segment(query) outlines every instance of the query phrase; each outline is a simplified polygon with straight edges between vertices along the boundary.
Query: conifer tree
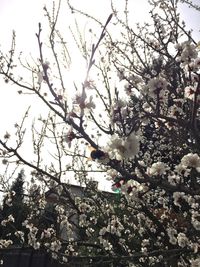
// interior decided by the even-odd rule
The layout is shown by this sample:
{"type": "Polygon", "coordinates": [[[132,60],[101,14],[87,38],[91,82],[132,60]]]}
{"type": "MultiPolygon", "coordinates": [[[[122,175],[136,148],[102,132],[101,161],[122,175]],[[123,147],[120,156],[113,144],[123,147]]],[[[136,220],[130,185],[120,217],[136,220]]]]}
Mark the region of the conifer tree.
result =
{"type": "Polygon", "coordinates": [[[0,232],[1,238],[5,238],[10,237],[13,242],[13,245],[19,245],[23,243],[24,241],[24,234],[20,233],[22,232],[26,232],[23,223],[27,216],[28,212],[28,208],[24,200],[24,190],[23,186],[24,182],[24,170],[22,169],[18,174],[17,178],[14,180],[10,188],[9,192],[5,197],[3,201],[3,205],[1,219],[1,223],[0,232]]]}

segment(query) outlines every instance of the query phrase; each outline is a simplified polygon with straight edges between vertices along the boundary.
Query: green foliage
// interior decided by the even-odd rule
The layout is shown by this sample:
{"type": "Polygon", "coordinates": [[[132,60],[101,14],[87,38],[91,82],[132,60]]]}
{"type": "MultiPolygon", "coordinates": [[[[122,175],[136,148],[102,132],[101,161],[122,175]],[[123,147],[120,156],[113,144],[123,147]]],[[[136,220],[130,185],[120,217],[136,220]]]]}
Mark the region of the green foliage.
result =
{"type": "Polygon", "coordinates": [[[20,236],[22,235],[17,236],[16,232],[21,231],[27,232],[24,226],[23,225],[24,220],[27,218],[28,212],[28,208],[24,200],[24,190],[23,186],[24,182],[24,172],[25,171],[21,170],[18,175],[16,179],[17,180],[14,180],[9,192],[5,197],[3,201],[3,206],[1,215],[1,219],[0,234],[1,238],[5,238],[9,237],[13,242],[13,244],[18,245],[22,244],[25,240],[20,236]]]}

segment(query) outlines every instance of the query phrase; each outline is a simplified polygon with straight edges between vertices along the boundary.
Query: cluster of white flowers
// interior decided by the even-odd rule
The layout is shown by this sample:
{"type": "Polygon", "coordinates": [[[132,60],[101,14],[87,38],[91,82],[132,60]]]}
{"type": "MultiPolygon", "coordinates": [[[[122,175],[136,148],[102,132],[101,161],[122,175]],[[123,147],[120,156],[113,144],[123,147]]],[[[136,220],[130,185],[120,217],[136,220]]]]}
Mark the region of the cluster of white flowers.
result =
{"type": "Polygon", "coordinates": [[[13,244],[13,241],[11,240],[0,239],[0,249],[6,248],[13,244]]]}
{"type": "MultiPolygon", "coordinates": [[[[142,107],[145,112],[151,112],[152,111],[152,107],[146,102],[145,102],[142,107]]],[[[143,119],[143,125],[144,125],[148,124],[148,120],[147,119],[143,119]]]]}
{"type": "MultiPolygon", "coordinates": [[[[184,90],[184,94],[185,98],[192,100],[194,100],[196,89],[197,88],[191,85],[190,86],[186,86],[184,90]]],[[[200,97],[198,94],[198,99],[199,101],[200,97]]]]}
{"type": "Polygon", "coordinates": [[[180,200],[185,198],[185,193],[183,192],[174,192],[173,195],[174,200],[174,204],[177,206],[180,206],[181,208],[180,201],[180,200]]]}
{"type": "Polygon", "coordinates": [[[110,157],[110,158],[114,158],[118,160],[121,160],[135,157],[135,155],[137,155],[139,151],[140,144],[139,137],[133,133],[127,137],[120,137],[116,135],[113,135],[109,142],[108,141],[107,151],[110,157]]]}
{"type": "Polygon", "coordinates": [[[120,237],[121,237],[121,233],[124,229],[123,225],[120,222],[118,218],[112,217],[112,218],[107,227],[104,227],[100,229],[99,234],[101,237],[105,235],[107,233],[115,234],[116,235],[120,237]]]}
{"type": "Polygon", "coordinates": [[[179,164],[175,166],[175,170],[174,170],[176,174],[181,175],[179,176],[183,175],[183,177],[189,177],[191,170],[187,168],[187,167],[180,163],[181,164],[179,164]]]}
{"type": "Polygon", "coordinates": [[[46,230],[45,228],[41,235],[41,239],[46,238],[50,238],[54,236],[55,236],[55,230],[52,228],[47,228],[46,230]]]}
{"type": "Polygon", "coordinates": [[[33,248],[37,250],[38,249],[40,248],[40,242],[37,241],[37,237],[36,236],[38,232],[38,228],[36,227],[32,224],[27,224],[26,227],[29,231],[28,236],[28,244],[33,247],[33,248]]]}
{"type": "Polygon", "coordinates": [[[108,171],[107,169],[107,174],[106,178],[109,182],[111,180],[112,181],[117,177],[118,173],[117,171],[113,169],[109,169],[108,171]]]}
{"type": "Polygon", "coordinates": [[[180,183],[181,177],[179,175],[173,174],[172,175],[168,175],[168,182],[172,185],[176,185],[180,183]]]}
{"type": "Polygon", "coordinates": [[[24,241],[24,232],[20,231],[16,231],[15,234],[15,236],[19,238],[23,243],[24,241]]]}
{"type": "Polygon", "coordinates": [[[169,242],[174,245],[177,243],[177,237],[176,239],[177,231],[177,230],[173,228],[168,228],[167,231],[169,238],[169,242]]]}
{"type": "Polygon", "coordinates": [[[40,198],[39,201],[39,207],[40,209],[44,209],[46,205],[46,200],[44,196],[40,198]]]}
{"type": "Polygon", "coordinates": [[[200,256],[199,258],[193,259],[191,261],[191,266],[189,267],[199,267],[200,265],[200,256]]]}
{"type": "Polygon", "coordinates": [[[192,65],[189,66],[195,71],[198,72],[200,68],[200,57],[197,57],[192,64],[192,65]]]}
{"type": "Polygon", "coordinates": [[[16,221],[15,220],[13,216],[11,215],[10,214],[7,218],[7,219],[2,220],[1,224],[2,226],[6,226],[7,223],[11,223],[16,221]]]}
{"type": "Polygon", "coordinates": [[[132,74],[130,74],[127,78],[127,80],[130,82],[126,82],[124,86],[125,91],[127,95],[135,94],[135,91],[136,93],[138,89],[140,90],[142,88],[143,84],[143,80],[139,76],[132,74]]]}
{"type": "Polygon", "coordinates": [[[161,77],[156,77],[158,78],[154,78],[150,79],[147,85],[148,91],[150,96],[155,97],[157,95],[159,95],[160,100],[165,95],[165,91],[167,88],[168,83],[167,83],[166,79],[165,79],[161,77]]]}
{"type": "Polygon", "coordinates": [[[150,240],[148,239],[143,239],[141,244],[143,245],[141,246],[148,246],[150,244],[150,240]]]}
{"type": "Polygon", "coordinates": [[[56,240],[50,243],[50,247],[51,251],[58,252],[61,248],[62,246],[60,241],[58,240],[56,240]]]}
{"type": "Polygon", "coordinates": [[[5,204],[8,206],[12,206],[12,197],[15,196],[16,192],[15,194],[15,191],[11,191],[13,192],[7,192],[4,197],[5,201],[5,204]]]}
{"type": "Polygon", "coordinates": [[[65,212],[65,208],[63,206],[59,205],[58,204],[55,208],[56,211],[61,215],[63,215],[65,212]]]}
{"type": "Polygon", "coordinates": [[[171,117],[177,118],[175,117],[179,116],[183,114],[183,109],[182,108],[177,106],[178,105],[174,105],[170,107],[169,108],[168,113],[170,116],[171,117]]]}
{"type": "Polygon", "coordinates": [[[161,175],[165,174],[167,169],[168,169],[168,167],[165,163],[161,162],[155,162],[157,163],[153,163],[151,167],[147,168],[147,174],[151,176],[157,175],[161,175]]]}
{"type": "Polygon", "coordinates": [[[189,241],[185,234],[186,233],[179,233],[177,237],[178,245],[183,248],[184,247],[188,245],[189,243],[189,241]]]}
{"type": "Polygon", "coordinates": [[[96,106],[93,100],[93,96],[92,95],[88,98],[84,90],[81,94],[77,94],[75,97],[74,102],[73,100],[73,105],[74,109],[72,110],[76,113],[77,112],[81,114],[81,116],[84,115],[85,111],[91,111],[91,109],[95,109],[96,106]]]}
{"type": "Polygon", "coordinates": [[[77,253],[72,245],[73,244],[69,244],[67,247],[67,249],[65,251],[65,255],[71,255],[69,256],[73,255],[77,255],[77,253]]]}
{"type": "Polygon", "coordinates": [[[114,234],[120,237],[121,235],[121,233],[124,229],[123,225],[122,225],[117,217],[113,217],[110,221],[110,222],[106,229],[106,232],[108,232],[112,234],[114,234]]]}
{"type": "Polygon", "coordinates": [[[200,158],[197,153],[193,154],[195,153],[188,153],[187,155],[183,156],[183,158],[181,160],[181,164],[186,167],[189,167],[196,168],[197,171],[200,172],[200,158]]]}
{"type": "Polygon", "coordinates": [[[194,228],[198,231],[200,230],[200,213],[196,211],[193,211],[192,214],[191,218],[191,222],[194,228]]]}
{"type": "Polygon", "coordinates": [[[180,57],[178,59],[181,63],[182,61],[182,66],[184,66],[192,62],[191,61],[191,60],[197,58],[198,54],[197,50],[195,45],[190,42],[192,41],[186,41],[181,44],[176,45],[176,47],[175,48],[181,52],[180,57]]]}
{"type": "Polygon", "coordinates": [[[90,204],[85,202],[81,202],[79,205],[79,210],[84,213],[87,212],[91,211],[91,205],[90,204]]]}
{"type": "Polygon", "coordinates": [[[100,244],[102,244],[102,246],[103,246],[105,250],[110,251],[114,248],[113,247],[111,243],[107,240],[105,239],[101,236],[99,238],[100,244]]]}

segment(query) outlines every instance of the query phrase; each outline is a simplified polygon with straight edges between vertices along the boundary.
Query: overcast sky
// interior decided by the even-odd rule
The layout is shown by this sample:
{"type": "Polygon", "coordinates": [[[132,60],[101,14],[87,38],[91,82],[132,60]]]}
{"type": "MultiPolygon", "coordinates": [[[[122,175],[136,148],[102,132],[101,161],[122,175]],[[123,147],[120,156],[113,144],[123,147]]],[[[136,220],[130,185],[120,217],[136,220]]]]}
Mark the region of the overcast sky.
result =
{"type": "MultiPolygon", "coordinates": [[[[44,13],[43,8],[44,4],[50,5],[53,1],[43,0],[0,0],[0,48],[7,52],[10,47],[12,34],[12,30],[15,30],[16,34],[16,47],[18,51],[23,51],[25,55],[33,54],[37,59],[38,51],[37,42],[35,34],[38,30],[38,21],[45,25],[44,13]]],[[[19,102],[17,93],[11,88],[7,86],[0,79],[0,90],[2,102],[0,105],[0,116],[1,126],[0,133],[8,127],[8,122],[13,121],[21,117],[21,115],[24,111],[23,105],[19,102]],[[8,106],[13,107],[9,110],[8,111],[8,106]],[[2,124],[2,120],[6,122],[6,124],[2,124]],[[13,111],[14,106],[16,110],[14,113],[13,111]],[[12,93],[10,95],[10,89],[12,89],[12,93]],[[7,110],[6,114],[5,118],[5,110],[7,110]]],[[[86,11],[99,19],[103,22],[105,22],[111,12],[110,1],[106,0],[97,1],[91,0],[72,0],[73,4],[77,7],[86,11]]],[[[132,3],[131,8],[134,8],[134,20],[136,21],[141,20],[141,12],[145,17],[145,11],[148,15],[148,11],[145,7],[146,0],[135,0],[134,3],[130,1],[132,3]]],[[[61,26],[66,30],[72,18],[71,12],[65,8],[66,6],[62,10],[62,21],[61,26]]],[[[79,62],[79,68],[81,65],[79,62]]]]}
{"type": "MultiPolygon", "coordinates": [[[[36,53],[37,49],[37,41],[35,35],[38,29],[38,22],[44,22],[44,14],[43,7],[45,3],[52,3],[52,1],[46,0],[0,0],[0,49],[9,49],[12,34],[12,30],[16,30],[17,40],[17,47],[18,51],[23,51],[26,53],[36,53]]],[[[13,125],[16,121],[20,119],[25,110],[25,103],[20,102],[17,93],[11,88],[0,81],[0,92],[1,96],[0,109],[0,119],[1,125],[0,134],[4,133],[7,128],[9,129],[9,125],[13,125]],[[12,89],[11,93],[10,89],[12,89]]],[[[110,0],[103,0],[99,1],[93,0],[72,0],[71,2],[77,7],[86,11],[99,19],[104,23],[111,12],[110,0]]],[[[200,13],[191,9],[188,9],[186,5],[181,5],[181,14],[189,28],[193,28],[195,31],[195,36],[198,42],[200,36],[198,31],[200,27],[199,21],[200,13]]],[[[135,22],[142,21],[147,18],[148,14],[147,4],[147,0],[130,0],[130,7],[134,14],[133,19],[135,22]]],[[[71,18],[70,12],[66,10],[62,10],[63,16],[63,27],[69,23],[71,18]]],[[[119,8],[124,1],[120,0],[115,0],[119,8]]],[[[195,0],[195,2],[199,2],[199,0],[195,0]]]]}
{"type": "MultiPolygon", "coordinates": [[[[16,41],[18,51],[24,51],[24,54],[32,53],[37,57],[38,50],[37,47],[37,42],[35,34],[38,29],[38,22],[44,22],[44,14],[43,7],[45,3],[50,4],[54,1],[51,0],[0,0],[0,49],[8,50],[11,42],[12,30],[15,29],[17,38],[16,41]]],[[[74,6],[86,11],[99,19],[104,23],[111,12],[110,1],[106,0],[97,1],[95,0],[71,0],[74,6]]],[[[5,120],[4,109],[9,106],[6,100],[7,98],[11,107],[17,106],[20,116],[20,109],[23,113],[23,105],[19,105],[17,100],[16,102],[17,94],[12,93],[10,96],[8,90],[4,91],[5,85],[0,79],[0,88],[1,98],[3,101],[0,105],[0,116],[1,126],[3,120],[9,122],[8,118],[10,115],[10,119],[14,119],[17,113],[8,112],[5,120]]],[[[188,9],[187,5],[181,5],[181,14],[189,28],[193,28],[195,31],[195,38],[198,42],[200,39],[200,35],[198,31],[200,27],[199,21],[200,13],[192,9],[188,9]]],[[[140,21],[141,22],[148,17],[147,0],[130,0],[130,10],[133,10],[133,14],[132,19],[136,22],[140,21]]],[[[64,8],[62,10],[63,16],[61,25],[66,31],[72,17],[70,11],[64,8]]],[[[124,2],[123,0],[114,0],[119,10],[124,2]]],[[[200,0],[192,0],[197,3],[200,2],[200,0]]],[[[3,125],[0,129],[4,129],[3,125]]]]}
{"type": "MultiPolygon", "coordinates": [[[[51,0],[0,0],[0,43],[3,47],[7,47],[11,38],[11,34],[13,29],[17,32],[17,44],[18,48],[24,51],[31,51],[31,46],[34,51],[34,44],[36,45],[35,33],[37,30],[38,22],[44,21],[43,11],[43,7],[46,2],[48,6],[48,4],[54,2],[51,0]]],[[[72,3],[77,7],[81,9],[86,10],[95,17],[101,19],[101,21],[105,21],[109,14],[111,13],[110,2],[109,0],[93,1],[95,0],[73,0],[72,3]]],[[[147,0],[130,0],[130,10],[133,10],[133,20],[137,22],[146,19],[148,15],[147,0]]],[[[199,24],[199,20],[200,14],[192,9],[188,9],[186,5],[181,5],[181,12],[183,19],[187,22],[188,28],[192,28],[195,29],[195,37],[197,36],[198,28],[200,28],[199,24]]],[[[70,22],[70,12],[67,12],[67,10],[63,10],[63,26],[70,22]]],[[[124,1],[120,0],[121,1],[114,1],[118,7],[123,6],[124,1]]],[[[192,0],[196,2],[200,2],[199,0],[192,0]]]]}

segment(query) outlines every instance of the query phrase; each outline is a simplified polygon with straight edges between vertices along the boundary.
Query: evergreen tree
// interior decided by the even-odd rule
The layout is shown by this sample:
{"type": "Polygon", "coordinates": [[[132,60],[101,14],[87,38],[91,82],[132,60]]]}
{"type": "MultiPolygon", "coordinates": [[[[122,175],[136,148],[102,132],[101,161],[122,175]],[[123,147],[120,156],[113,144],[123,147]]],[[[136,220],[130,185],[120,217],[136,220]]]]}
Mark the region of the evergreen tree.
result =
{"type": "Polygon", "coordinates": [[[17,180],[14,180],[9,192],[5,197],[3,201],[3,206],[1,215],[1,219],[0,234],[1,238],[5,238],[9,237],[13,242],[14,245],[18,245],[22,244],[23,240],[23,239],[19,233],[22,231],[25,231],[25,226],[24,228],[23,223],[26,218],[28,213],[28,209],[26,204],[24,200],[24,190],[23,186],[24,182],[24,170],[22,169],[19,173],[16,179],[17,180]]]}

